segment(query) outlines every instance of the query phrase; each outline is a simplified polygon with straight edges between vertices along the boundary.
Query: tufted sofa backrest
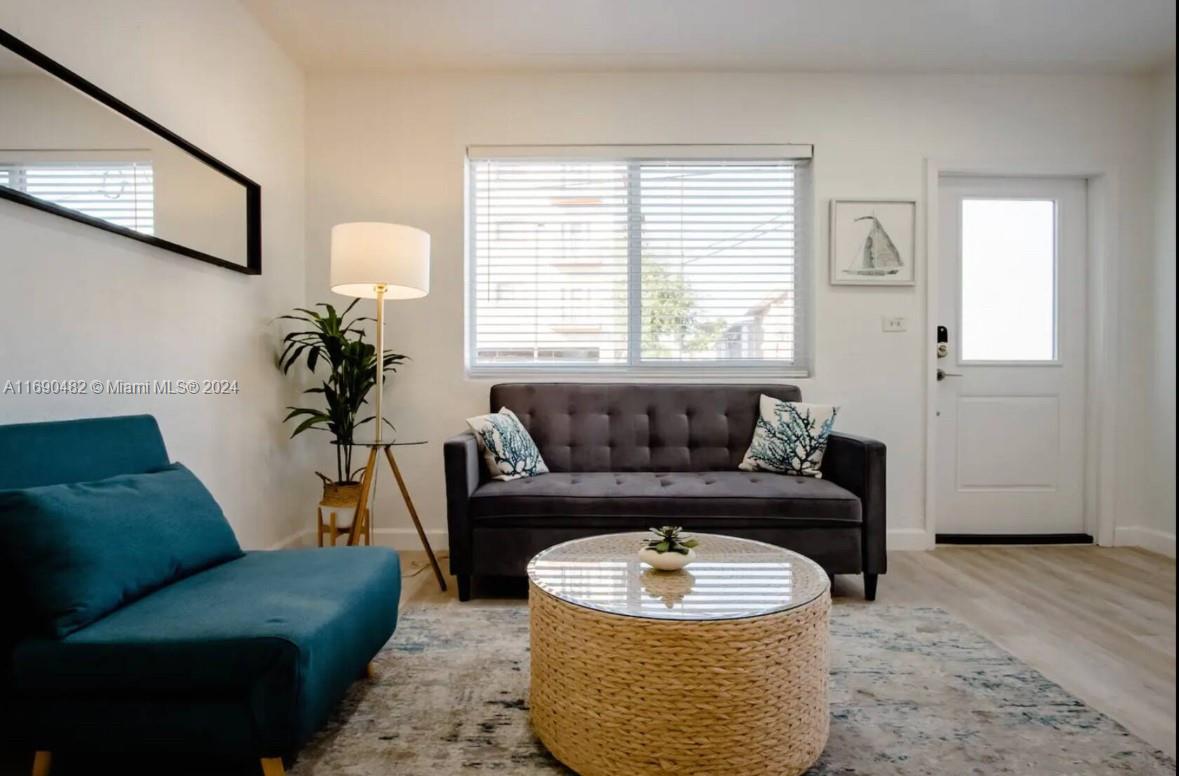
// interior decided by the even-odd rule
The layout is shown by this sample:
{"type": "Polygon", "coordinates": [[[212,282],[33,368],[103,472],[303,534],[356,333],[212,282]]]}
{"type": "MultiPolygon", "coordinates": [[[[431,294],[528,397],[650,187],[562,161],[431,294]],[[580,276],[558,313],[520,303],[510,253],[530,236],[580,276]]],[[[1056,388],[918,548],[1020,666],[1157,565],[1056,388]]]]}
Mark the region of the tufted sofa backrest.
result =
{"type": "Polygon", "coordinates": [[[549,469],[556,472],[699,471],[736,469],[751,442],[761,394],[788,401],[801,401],[801,391],[794,385],[698,385],[639,383],[511,383],[493,385],[490,395],[491,412],[506,406],[517,414],[536,442],[549,469]]]}

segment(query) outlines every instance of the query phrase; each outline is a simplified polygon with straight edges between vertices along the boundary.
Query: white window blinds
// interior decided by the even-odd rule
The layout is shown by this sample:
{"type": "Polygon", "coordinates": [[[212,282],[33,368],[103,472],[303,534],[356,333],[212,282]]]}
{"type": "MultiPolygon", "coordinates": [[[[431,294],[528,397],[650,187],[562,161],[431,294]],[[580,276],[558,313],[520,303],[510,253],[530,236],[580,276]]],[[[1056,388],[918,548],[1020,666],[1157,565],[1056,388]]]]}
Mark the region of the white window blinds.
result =
{"type": "Polygon", "coordinates": [[[0,184],[53,204],[80,212],[89,216],[148,235],[154,234],[154,176],[151,164],[146,162],[83,161],[45,161],[0,166],[0,184]]]}
{"type": "Polygon", "coordinates": [[[660,147],[574,149],[543,149],[543,158],[519,149],[495,149],[471,155],[468,174],[469,200],[468,365],[472,372],[570,368],[582,371],[668,371],[700,369],[757,369],[791,376],[807,373],[804,288],[808,147],[727,147],[662,148],[664,156],[651,154],[660,147]]]}

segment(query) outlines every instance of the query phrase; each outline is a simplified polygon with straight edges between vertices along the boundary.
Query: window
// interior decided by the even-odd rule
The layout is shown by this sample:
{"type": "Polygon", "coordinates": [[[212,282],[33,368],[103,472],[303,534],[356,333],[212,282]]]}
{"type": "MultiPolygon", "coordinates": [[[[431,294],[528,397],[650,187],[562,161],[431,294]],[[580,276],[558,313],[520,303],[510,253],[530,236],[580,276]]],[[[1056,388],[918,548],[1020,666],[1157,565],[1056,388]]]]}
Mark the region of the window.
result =
{"type": "Polygon", "coordinates": [[[807,373],[805,282],[809,146],[683,147],[532,149],[509,147],[468,150],[468,366],[472,372],[559,370],[649,372],[740,369],[795,376],[807,373]]]}
{"type": "Polygon", "coordinates": [[[146,162],[69,161],[33,162],[0,165],[0,185],[23,192],[35,198],[145,234],[154,234],[154,186],[152,165],[146,162]]]}
{"type": "Polygon", "coordinates": [[[1053,200],[967,199],[962,202],[961,243],[962,361],[1053,361],[1056,356],[1056,208],[1053,200]]]}

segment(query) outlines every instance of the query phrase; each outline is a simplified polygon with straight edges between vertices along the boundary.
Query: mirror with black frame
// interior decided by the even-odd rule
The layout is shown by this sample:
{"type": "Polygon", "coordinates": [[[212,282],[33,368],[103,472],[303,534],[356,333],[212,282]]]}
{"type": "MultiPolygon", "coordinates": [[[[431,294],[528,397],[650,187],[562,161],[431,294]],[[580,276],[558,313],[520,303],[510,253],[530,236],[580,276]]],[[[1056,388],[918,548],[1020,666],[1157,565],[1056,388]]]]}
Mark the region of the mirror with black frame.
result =
{"type": "Polygon", "coordinates": [[[259,186],[88,81],[0,29],[0,198],[46,211],[247,274],[261,274],[259,186]]]}

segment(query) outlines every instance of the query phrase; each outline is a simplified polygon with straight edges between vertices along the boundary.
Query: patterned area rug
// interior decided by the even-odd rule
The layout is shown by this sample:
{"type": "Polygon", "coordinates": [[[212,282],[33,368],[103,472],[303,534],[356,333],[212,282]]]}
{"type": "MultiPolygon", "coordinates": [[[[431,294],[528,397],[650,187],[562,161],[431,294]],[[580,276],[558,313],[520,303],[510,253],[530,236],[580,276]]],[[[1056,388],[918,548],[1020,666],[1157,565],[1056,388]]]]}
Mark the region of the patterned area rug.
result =
{"type": "MultiPolygon", "coordinates": [[[[815,776],[986,774],[1068,775],[1081,774],[1175,774],[1175,762],[940,610],[836,603],[832,617],[831,735],[824,756],[811,772],[815,776]]],[[[528,724],[528,622],[526,603],[490,604],[480,602],[413,609],[405,613],[394,638],[378,658],[379,678],[374,682],[358,682],[327,729],[302,751],[290,772],[294,776],[435,776],[487,772],[526,776],[571,773],[554,760],[532,736],[528,724]]]]}

